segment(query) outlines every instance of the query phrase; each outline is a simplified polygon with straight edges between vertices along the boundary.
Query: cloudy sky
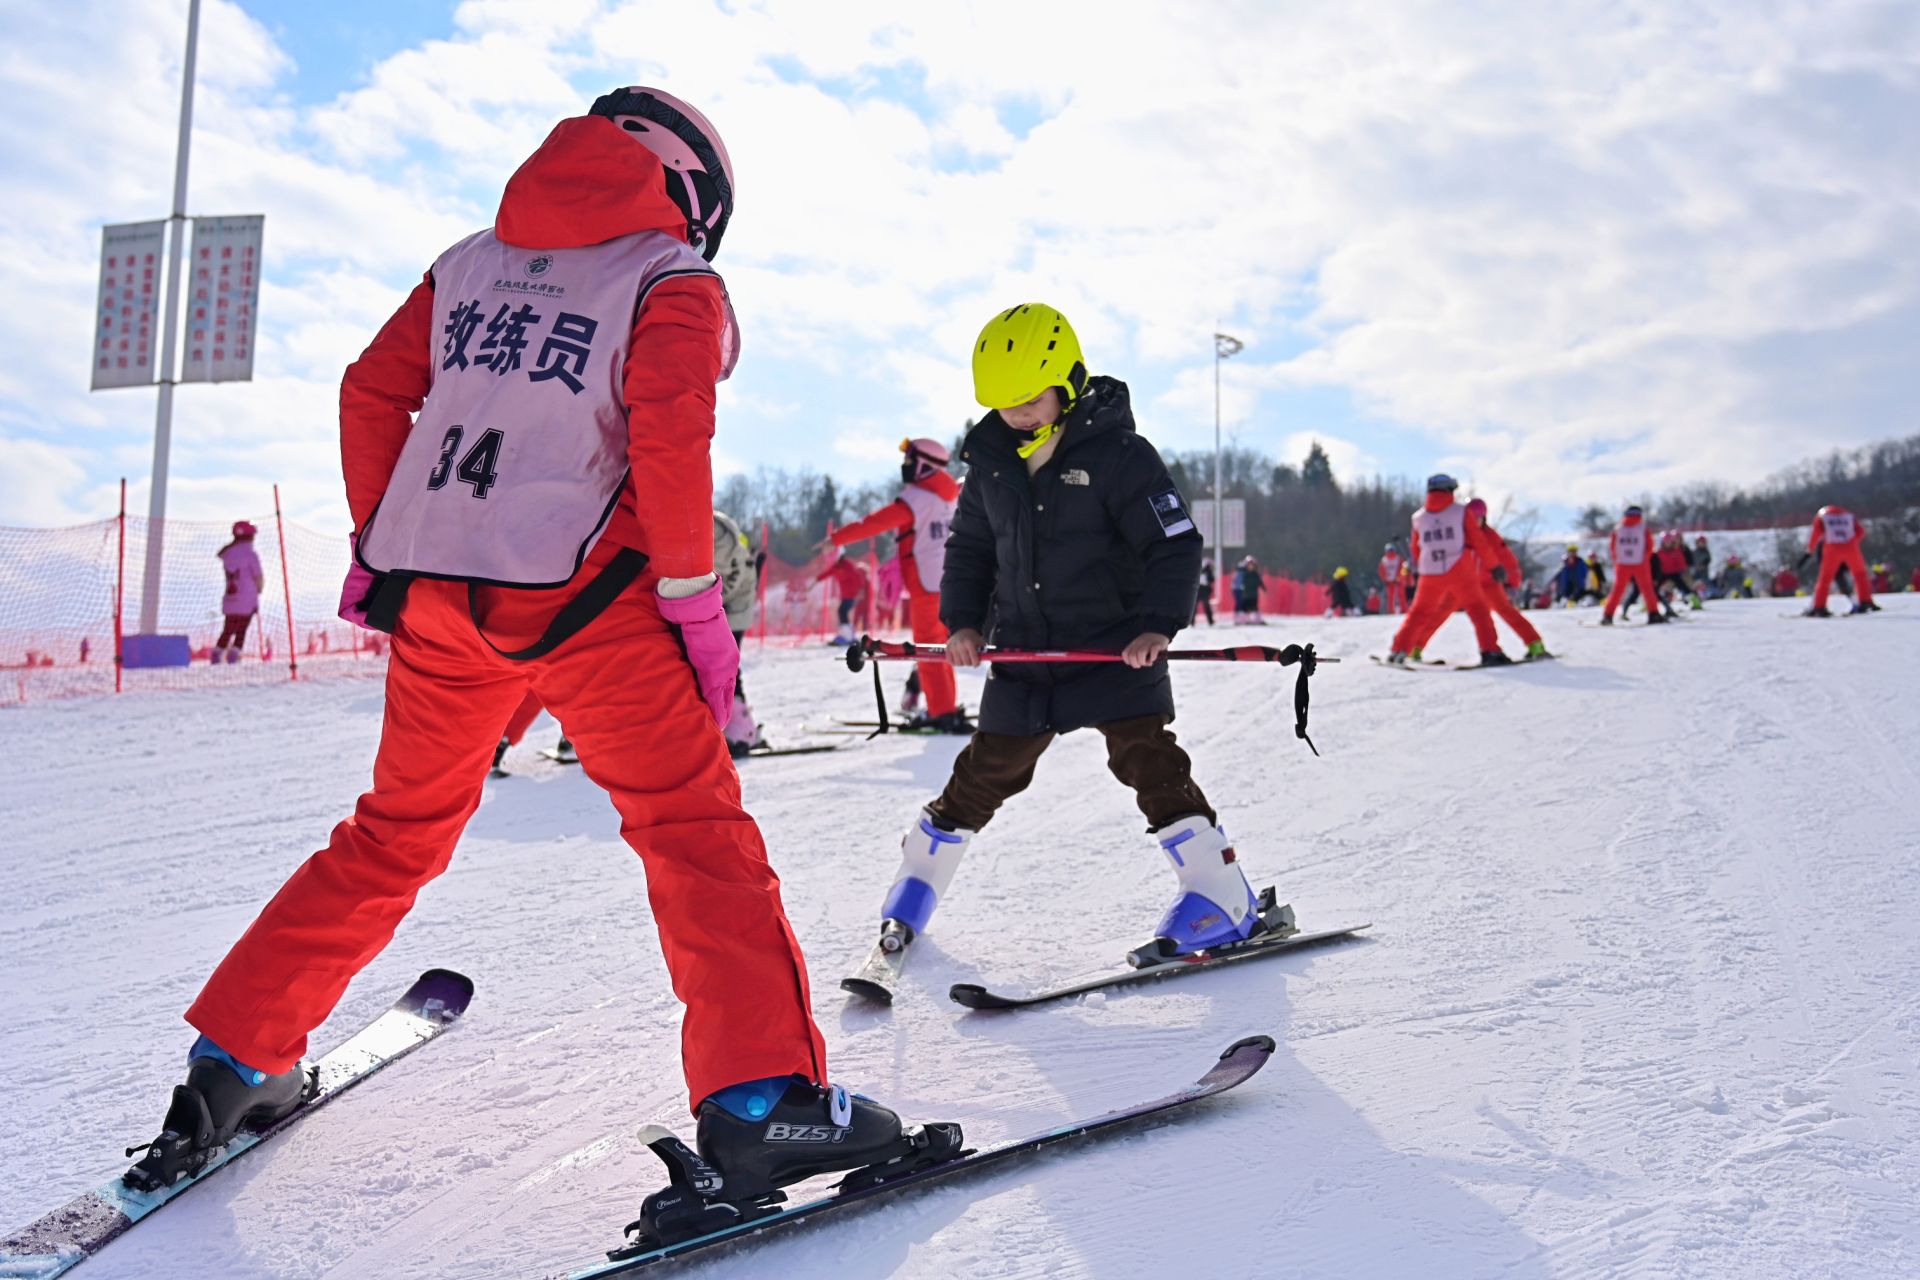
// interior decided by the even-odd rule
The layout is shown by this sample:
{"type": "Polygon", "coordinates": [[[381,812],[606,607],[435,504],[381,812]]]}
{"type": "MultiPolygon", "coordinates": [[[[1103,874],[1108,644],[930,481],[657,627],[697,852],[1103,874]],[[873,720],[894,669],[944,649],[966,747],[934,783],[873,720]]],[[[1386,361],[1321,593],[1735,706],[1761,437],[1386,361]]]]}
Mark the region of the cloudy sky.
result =
{"type": "MultiPolygon", "coordinates": [[[[834,4],[811,0],[468,0],[205,0],[189,206],[197,214],[265,213],[267,266],[256,382],[184,388],[177,400],[171,513],[217,519],[263,510],[273,480],[305,523],[344,527],[332,420],[338,376],[441,248],[491,219],[499,187],[553,124],[619,83],[654,82],[700,105],[726,135],[741,199],[720,260],[745,330],[744,362],[721,396],[720,469],[810,465],[854,480],[882,476],[903,433],[949,435],[973,412],[965,363],[970,338],[993,309],[1036,297],[1062,307],[1081,331],[1093,368],[1131,382],[1143,432],[1167,449],[1211,443],[1215,325],[1248,343],[1224,368],[1226,429],[1235,441],[1296,458],[1318,436],[1344,473],[1456,471],[1484,494],[1560,513],[1697,479],[1751,480],[1808,454],[1920,429],[1920,5],[1839,0],[1571,0],[1555,4],[1338,0],[834,4]]],[[[86,391],[100,224],[164,216],[170,193],[187,0],[0,0],[0,79],[10,123],[0,134],[0,524],[63,524],[109,515],[122,474],[143,510],[155,393],[86,391]]]]}

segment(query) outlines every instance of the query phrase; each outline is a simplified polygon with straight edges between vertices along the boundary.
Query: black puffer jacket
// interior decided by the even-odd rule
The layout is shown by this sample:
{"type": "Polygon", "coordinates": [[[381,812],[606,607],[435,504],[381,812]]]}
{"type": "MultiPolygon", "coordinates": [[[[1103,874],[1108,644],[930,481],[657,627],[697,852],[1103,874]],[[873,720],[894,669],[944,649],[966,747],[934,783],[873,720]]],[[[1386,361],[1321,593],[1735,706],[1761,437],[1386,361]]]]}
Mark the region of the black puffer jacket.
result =
{"type": "MultiPolygon", "coordinates": [[[[1059,444],[1048,463],[1030,478],[1011,430],[991,412],[969,433],[961,452],[970,469],[948,540],[941,591],[941,619],[951,629],[978,628],[996,645],[1043,649],[1085,648],[1118,651],[1146,631],[1174,636],[1192,616],[1203,542],[1156,449],[1135,432],[1127,388],[1117,380],[1096,376],[1065,419],[1059,444]]],[[[991,669],[979,722],[985,732],[1018,735],[1060,732],[1145,715],[1175,713],[1166,661],[1138,671],[1120,664],[996,664],[991,669]]]]}

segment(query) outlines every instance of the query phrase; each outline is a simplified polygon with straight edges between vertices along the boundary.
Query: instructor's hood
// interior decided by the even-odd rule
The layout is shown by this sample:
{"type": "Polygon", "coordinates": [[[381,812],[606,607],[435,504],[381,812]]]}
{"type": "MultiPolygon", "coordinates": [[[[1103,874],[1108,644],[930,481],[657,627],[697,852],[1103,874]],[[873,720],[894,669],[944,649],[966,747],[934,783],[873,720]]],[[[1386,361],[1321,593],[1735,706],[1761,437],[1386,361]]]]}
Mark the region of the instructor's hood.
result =
{"type": "Polygon", "coordinates": [[[1454,492],[1442,490],[1434,490],[1427,493],[1425,499],[1425,509],[1429,512],[1440,512],[1455,504],[1454,492]]]}
{"type": "Polygon", "coordinates": [[[593,245],[641,231],[662,231],[685,243],[686,216],[667,194],[661,162],[652,152],[632,141],[618,125],[602,117],[586,116],[562,120],[507,182],[496,218],[495,235],[506,244],[529,249],[556,249],[593,245]]]}

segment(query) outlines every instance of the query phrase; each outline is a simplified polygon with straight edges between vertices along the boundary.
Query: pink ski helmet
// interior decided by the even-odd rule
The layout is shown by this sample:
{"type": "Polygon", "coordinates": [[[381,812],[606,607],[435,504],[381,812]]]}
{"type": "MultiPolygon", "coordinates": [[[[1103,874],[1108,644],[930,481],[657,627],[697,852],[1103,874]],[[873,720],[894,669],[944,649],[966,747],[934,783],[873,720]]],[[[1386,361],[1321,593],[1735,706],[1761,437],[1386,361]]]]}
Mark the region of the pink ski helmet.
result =
{"type": "Polygon", "coordinates": [[[936,471],[945,469],[950,464],[951,456],[949,448],[930,438],[911,438],[902,441],[900,448],[904,456],[903,471],[908,482],[922,479],[936,471]]]}
{"type": "Polygon", "coordinates": [[[1470,514],[1485,522],[1488,511],[1488,506],[1484,499],[1476,497],[1467,502],[1467,509],[1470,514]]]}
{"type": "Polygon", "coordinates": [[[231,530],[232,536],[237,539],[250,539],[256,536],[258,531],[256,526],[251,522],[243,520],[233,523],[231,530]]]}
{"type": "Polygon", "coordinates": [[[658,89],[637,85],[609,92],[595,101],[589,113],[610,119],[657,156],[672,176],[668,182],[669,194],[687,217],[689,242],[710,262],[716,254],[734,205],[734,176],[725,146],[713,124],[691,105],[658,89]]]}

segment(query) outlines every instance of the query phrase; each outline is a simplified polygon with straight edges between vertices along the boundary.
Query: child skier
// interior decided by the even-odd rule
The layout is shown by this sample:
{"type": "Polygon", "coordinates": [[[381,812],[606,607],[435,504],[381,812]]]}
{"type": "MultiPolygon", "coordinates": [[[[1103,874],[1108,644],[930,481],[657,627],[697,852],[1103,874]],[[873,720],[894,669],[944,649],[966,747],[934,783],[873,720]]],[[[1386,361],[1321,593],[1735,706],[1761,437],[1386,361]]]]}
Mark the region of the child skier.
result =
{"type": "Polygon", "coordinates": [[[694,108],[656,90],[631,87],[601,97],[587,116],[563,120],[508,183],[495,224],[448,249],[345,376],[341,398],[342,458],[357,543],[342,616],[392,631],[385,723],[370,790],[239,939],[185,1016],[200,1032],[162,1135],[126,1178],[151,1191],[199,1168],[242,1127],[268,1123],[300,1106],[310,1084],[300,1056],[355,974],[382,950],[426,883],[444,870],[476,805],[500,729],[531,688],[568,725],[589,776],[610,793],[625,839],[644,860],[652,909],[675,993],[686,1005],[681,1037],[700,1154],[723,1175],[728,1199],[762,1199],[799,1177],[919,1154],[923,1146],[886,1107],[827,1086],[823,1039],[810,1014],[806,970],[722,736],[739,660],[712,567],[710,454],[716,382],[732,371],[738,340],[725,288],[710,266],[732,211],[732,169],[717,133],[694,108]],[[832,1141],[802,1146],[767,1141],[768,1122],[817,1128],[832,1141]]]}
{"type": "MultiPolygon", "coordinates": [[[[843,528],[831,531],[830,541],[841,548],[891,531],[896,537],[908,598],[913,641],[922,644],[943,644],[948,634],[940,619],[940,585],[946,544],[960,494],[960,485],[948,471],[950,450],[933,439],[902,440],[902,489],[895,501],[843,528]]],[[[969,733],[972,727],[958,707],[955,679],[949,664],[932,662],[915,664],[926,709],[908,722],[905,728],[952,733],[969,733]]]]}
{"type": "MultiPolygon", "coordinates": [[[[1456,480],[1447,474],[1429,476],[1425,504],[1412,515],[1411,560],[1420,578],[1413,605],[1395,634],[1387,661],[1395,666],[1420,661],[1425,642],[1458,609],[1485,614],[1479,579],[1481,564],[1498,564],[1498,558],[1488,548],[1484,531],[1468,517],[1467,509],[1455,501],[1456,480]]],[[[1493,642],[1491,623],[1474,618],[1476,637],[1484,657],[1498,646],[1493,642]]]]}
{"type": "Polygon", "coordinates": [[[210,657],[213,664],[237,662],[243,649],[250,622],[258,612],[260,593],[264,585],[264,572],[253,544],[258,528],[250,522],[242,520],[231,526],[232,541],[216,553],[223,567],[225,587],[221,603],[223,626],[210,657]]]}
{"type": "Polygon", "coordinates": [[[1867,572],[1861,547],[1865,534],[1865,524],[1844,507],[1829,504],[1818,511],[1812,525],[1808,542],[1808,553],[1818,553],[1820,561],[1811,607],[1807,611],[1808,616],[1831,617],[1827,602],[1836,575],[1843,567],[1847,569],[1854,584],[1856,599],[1852,610],[1855,614],[1879,610],[1873,601],[1871,581],[1867,572]]]}
{"type": "Polygon", "coordinates": [[[866,568],[843,553],[838,553],[815,578],[814,582],[831,581],[838,596],[836,633],[828,643],[842,646],[851,645],[855,640],[855,616],[859,616],[863,630],[867,627],[869,607],[872,596],[870,576],[866,568]]]}
{"type": "Polygon", "coordinates": [[[1335,617],[1347,617],[1357,612],[1349,580],[1349,570],[1344,566],[1338,566],[1334,572],[1329,588],[1330,614],[1335,617]]]}
{"type": "MultiPolygon", "coordinates": [[[[1480,567],[1481,598],[1484,606],[1508,625],[1525,644],[1525,661],[1552,658],[1537,630],[1509,598],[1507,586],[1518,581],[1520,574],[1518,559],[1503,538],[1486,520],[1487,503],[1477,496],[1467,504],[1469,518],[1484,535],[1486,552],[1492,555],[1492,561],[1482,561],[1480,567]]],[[[1511,662],[1495,643],[1490,654],[1483,650],[1482,661],[1494,665],[1505,665],[1511,662]]]]}
{"type": "Polygon", "coordinates": [[[1614,615],[1630,583],[1636,587],[1645,602],[1649,625],[1667,622],[1653,586],[1650,564],[1653,549],[1651,533],[1644,520],[1642,508],[1636,504],[1626,508],[1621,524],[1614,531],[1610,540],[1610,553],[1615,565],[1613,586],[1604,606],[1600,622],[1604,627],[1613,625],[1614,615]]]}
{"type": "Polygon", "coordinates": [[[903,840],[901,867],[881,909],[883,947],[891,935],[903,945],[925,929],[971,841],[1007,800],[1029,786],[1038,760],[1058,734],[1094,727],[1106,738],[1109,768],[1135,795],[1154,845],[1166,854],[1177,877],[1177,897],[1155,928],[1154,952],[1170,955],[1236,942],[1268,927],[1233,849],[1168,726],[1175,713],[1165,649],[1192,614],[1203,541],[1154,446],[1136,433],[1125,383],[1088,374],[1076,335],[1059,311],[1037,302],[1010,308],[987,321],[971,358],[976,399],[990,410],[962,445],[970,470],[947,546],[940,615],[951,631],[946,648],[955,666],[976,667],[988,625],[995,643],[1011,647],[1120,649],[1125,661],[1113,664],[994,666],[986,684],[978,731],[957,758],[944,791],[920,812],[903,840]]]}
{"type": "Polygon", "coordinates": [[[1396,615],[1406,612],[1405,578],[1407,567],[1406,558],[1396,540],[1387,543],[1377,567],[1377,572],[1385,593],[1386,611],[1396,615]]]}
{"type": "Polygon", "coordinates": [[[1260,596],[1264,586],[1264,577],[1256,560],[1252,555],[1246,555],[1233,573],[1231,585],[1235,604],[1235,622],[1262,626],[1265,622],[1261,615],[1260,596]]]}
{"type": "MultiPolygon", "coordinates": [[[[713,514],[714,570],[720,581],[727,624],[737,648],[743,647],[745,633],[755,624],[758,601],[758,575],[756,559],[747,535],[729,515],[717,510],[713,514]]],[[[768,746],[746,696],[743,678],[736,674],[731,716],[723,729],[731,756],[738,758],[768,746]]]]}

